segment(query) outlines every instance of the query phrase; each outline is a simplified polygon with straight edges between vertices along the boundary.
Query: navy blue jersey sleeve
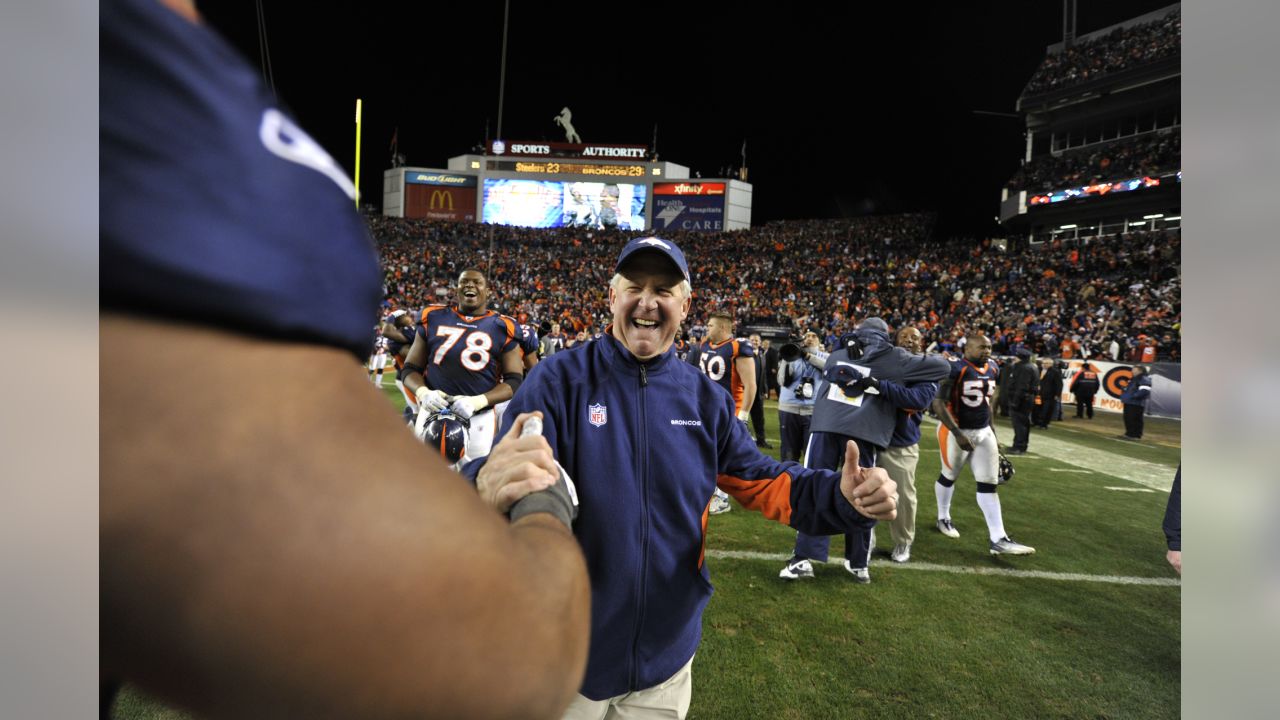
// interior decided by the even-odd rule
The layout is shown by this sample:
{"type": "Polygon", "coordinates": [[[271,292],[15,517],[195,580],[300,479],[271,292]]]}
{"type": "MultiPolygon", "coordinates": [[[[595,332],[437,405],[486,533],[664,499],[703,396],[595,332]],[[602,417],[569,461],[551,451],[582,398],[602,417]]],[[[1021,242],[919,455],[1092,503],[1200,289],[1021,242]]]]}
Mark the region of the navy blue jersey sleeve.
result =
{"type": "Polygon", "coordinates": [[[1166,536],[1168,550],[1181,551],[1180,477],[1181,471],[1180,465],[1175,475],[1174,482],[1169,496],[1163,521],[1163,530],[1166,536]]]}
{"type": "Polygon", "coordinates": [[[381,291],[377,257],[363,222],[354,208],[354,188],[339,165],[277,106],[256,72],[219,36],[151,0],[123,0],[102,5],[100,22],[100,296],[103,309],[190,320],[270,337],[338,345],[363,358],[371,341],[381,291]]]}
{"type": "Polygon", "coordinates": [[[889,380],[879,380],[879,389],[881,396],[899,409],[921,411],[928,407],[938,392],[938,383],[926,382],[915,383],[905,386],[889,380]]]}

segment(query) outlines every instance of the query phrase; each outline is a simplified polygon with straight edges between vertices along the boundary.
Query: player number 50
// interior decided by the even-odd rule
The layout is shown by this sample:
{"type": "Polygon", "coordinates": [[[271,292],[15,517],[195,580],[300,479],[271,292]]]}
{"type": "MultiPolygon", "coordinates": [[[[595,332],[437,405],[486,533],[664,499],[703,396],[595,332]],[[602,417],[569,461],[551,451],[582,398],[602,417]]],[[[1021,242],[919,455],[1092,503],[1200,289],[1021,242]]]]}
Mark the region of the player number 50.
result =
{"type": "Polygon", "coordinates": [[[699,359],[702,370],[712,380],[718,381],[724,377],[726,366],[724,358],[718,355],[711,355],[703,354],[699,359]]]}

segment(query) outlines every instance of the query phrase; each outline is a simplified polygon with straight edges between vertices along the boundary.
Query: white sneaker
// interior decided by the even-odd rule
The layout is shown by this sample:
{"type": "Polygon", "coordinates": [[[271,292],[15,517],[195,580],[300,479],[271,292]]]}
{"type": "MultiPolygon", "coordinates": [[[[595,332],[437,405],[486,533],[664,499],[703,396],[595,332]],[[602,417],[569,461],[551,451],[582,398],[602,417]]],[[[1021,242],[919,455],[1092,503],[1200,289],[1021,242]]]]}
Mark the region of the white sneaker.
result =
{"type": "Polygon", "coordinates": [[[894,562],[901,563],[909,562],[911,546],[908,544],[898,544],[893,547],[889,558],[894,562]]]}
{"type": "Polygon", "coordinates": [[[950,538],[959,538],[960,535],[950,519],[939,519],[937,522],[937,528],[942,534],[950,538]]]}
{"type": "Polygon", "coordinates": [[[871,581],[868,568],[853,568],[847,558],[844,562],[844,566],[847,571],[853,575],[854,582],[861,584],[869,584],[871,581]]]}
{"type": "Polygon", "coordinates": [[[999,540],[990,543],[990,551],[992,555],[1010,554],[1011,555],[1029,555],[1035,553],[1035,549],[1012,540],[1010,537],[1006,536],[999,540]]]}
{"type": "Polygon", "coordinates": [[[793,557],[780,572],[779,577],[785,580],[791,580],[814,577],[814,572],[810,560],[793,557]]]}
{"type": "Polygon", "coordinates": [[[712,498],[710,505],[709,514],[714,515],[722,514],[731,511],[732,507],[727,498],[717,495],[712,498]]]}

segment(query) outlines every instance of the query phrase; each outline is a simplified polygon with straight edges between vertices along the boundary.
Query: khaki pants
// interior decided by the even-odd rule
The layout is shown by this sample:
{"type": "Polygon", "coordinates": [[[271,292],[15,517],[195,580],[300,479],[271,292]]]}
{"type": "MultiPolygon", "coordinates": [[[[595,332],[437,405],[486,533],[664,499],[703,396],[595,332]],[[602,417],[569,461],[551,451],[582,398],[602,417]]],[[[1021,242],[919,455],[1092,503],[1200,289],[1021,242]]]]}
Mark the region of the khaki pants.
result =
{"type": "Polygon", "coordinates": [[[914,538],[917,512],[915,478],[919,455],[918,444],[905,447],[889,447],[878,454],[877,465],[885,470],[898,486],[898,496],[897,515],[890,527],[893,545],[911,545],[914,538]]]}
{"type": "Polygon", "coordinates": [[[644,720],[650,718],[671,718],[682,720],[686,717],[690,705],[692,685],[691,676],[692,657],[689,662],[667,680],[657,686],[597,701],[589,699],[580,694],[575,697],[563,716],[564,720],[644,720]]]}

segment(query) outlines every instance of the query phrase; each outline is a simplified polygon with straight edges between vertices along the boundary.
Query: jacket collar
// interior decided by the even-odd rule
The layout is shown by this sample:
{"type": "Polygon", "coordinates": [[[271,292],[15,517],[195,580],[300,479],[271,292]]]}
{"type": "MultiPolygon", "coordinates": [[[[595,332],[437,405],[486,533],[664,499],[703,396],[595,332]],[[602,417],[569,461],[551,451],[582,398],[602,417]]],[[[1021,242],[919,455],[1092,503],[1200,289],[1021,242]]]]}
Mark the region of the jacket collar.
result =
{"type": "Polygon", "coordinates": [[[617,338],[612,335],[612,324],[605,326],[602,337],[597,341],[603,354],[610,363],[631,375],[639,375],[641,364],[648,374],[666,371],[668,365],[674,357],[674,343],[666,351],[655,357],[643,362],[637,359],[617,338]]]}

